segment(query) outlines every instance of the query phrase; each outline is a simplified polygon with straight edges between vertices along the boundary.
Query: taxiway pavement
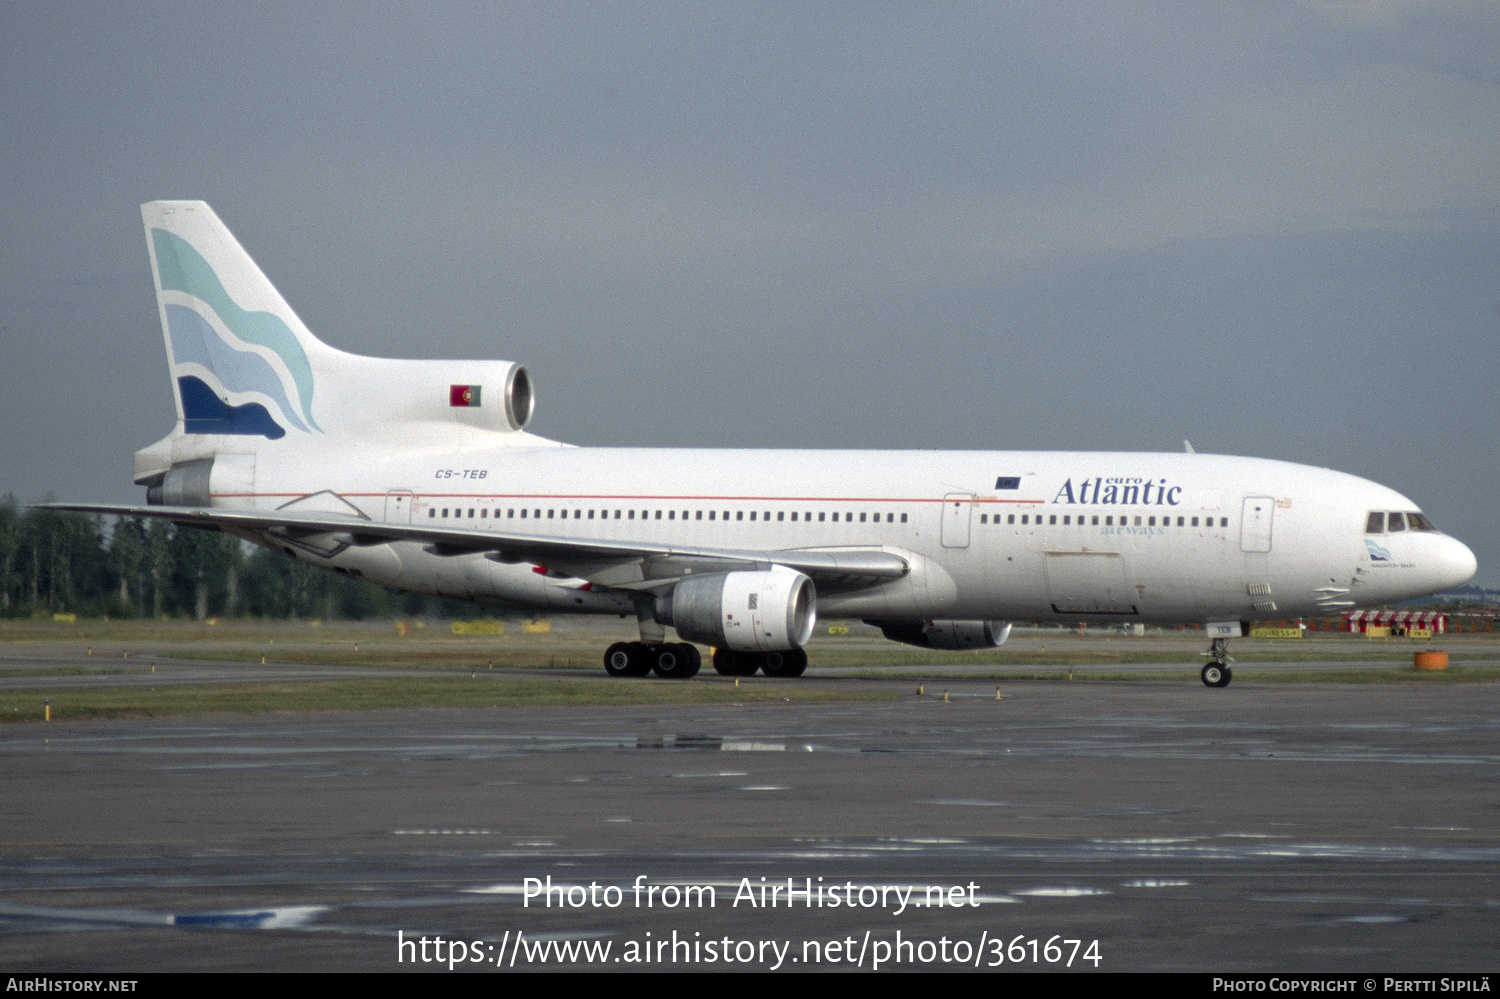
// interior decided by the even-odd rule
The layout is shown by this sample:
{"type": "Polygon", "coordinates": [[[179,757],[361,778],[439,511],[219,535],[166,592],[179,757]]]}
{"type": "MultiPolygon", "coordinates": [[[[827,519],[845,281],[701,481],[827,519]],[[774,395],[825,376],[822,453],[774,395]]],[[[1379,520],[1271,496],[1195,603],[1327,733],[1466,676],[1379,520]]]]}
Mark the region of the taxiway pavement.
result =
{"type": "MultiPolygon", "coordinates": [[[[1494,926],[1500,907],[1500,686],[1238,685],[1219,691],[1179,682],[1014,682],[941,685],[961,697],[915,697],[910,680],[829,680],[899,690],[901,699],[883,702],[391,711],[7,725],[0,741],[0,966],[12,971],[300,970],[427,971],[458,969],[742,970],[870,967],[883,953],[892,968],[1062,968],[1048,941],[1094,942],[1100,971],[1492,971],[1500,957],[1494,926]],[[894,906],[901,887],[946,890],[949,904],[894,906]],[[754,904],[753,892],[791,880],[790,904],[754,904]],[[554,905],[525,894],[552,879],[554,905]]],[[[1094,969],[1086,949],[1072,954],[1074,972],[1094,969]]]]}

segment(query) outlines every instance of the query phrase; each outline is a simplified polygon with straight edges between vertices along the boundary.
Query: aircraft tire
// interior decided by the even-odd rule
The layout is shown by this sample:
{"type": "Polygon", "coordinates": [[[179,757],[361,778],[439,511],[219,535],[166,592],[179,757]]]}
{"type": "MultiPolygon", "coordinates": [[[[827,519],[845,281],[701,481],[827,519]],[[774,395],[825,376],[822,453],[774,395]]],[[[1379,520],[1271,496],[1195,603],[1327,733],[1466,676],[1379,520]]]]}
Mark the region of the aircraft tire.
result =
{"type": "Polygon", "coordinates": [[[807,665],[807,655],[804,649],[797,648],[782,652],[765,653],[761,667],[766,676],[777,678],[793,678],[803,675],[807,665]]]}
{"type": "Polygon", "coordinates": [[[725,676],[753,676],[760,665],[760,655],[753,653],[736,652],[725,648],[718,648],[714,650],[712,661],[716,672],[725,676]]]}
{"type": "Polygon", "coordinates": [[[651,670],[651,663],[647,653],[647,647],[641,642],[618,642],[609,647],[604,656],[604,666],[607,674],[614,677],[634,677],[643,676],[651,670]]]}
{"type": "Polygon", "coordinates": [[[647,646],[651,668],[657,676],[666,679],[687,679],[696,675],[701,667],[701,657],[696,648],[688,643],[667,643],[647,646]]]}
{"type": "Polygon", "coordinates": [[[1230,684],[1232,677],[1232,672],[1229,666],[1215,662],[1211,662],[1203,667],[1201,675],[1202,681],[1206,686],[1218,688],[1226,687],[1230,684]]]}

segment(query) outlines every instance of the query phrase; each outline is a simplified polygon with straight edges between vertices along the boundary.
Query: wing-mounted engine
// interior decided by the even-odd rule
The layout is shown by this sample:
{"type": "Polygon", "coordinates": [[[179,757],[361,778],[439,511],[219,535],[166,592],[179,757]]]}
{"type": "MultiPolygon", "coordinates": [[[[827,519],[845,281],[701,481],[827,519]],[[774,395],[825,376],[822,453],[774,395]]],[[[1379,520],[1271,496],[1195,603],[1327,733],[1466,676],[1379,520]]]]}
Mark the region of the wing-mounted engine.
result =
{"type": "Polygon", "coordinates": [[[745,571],[689,576],[678,582],[669,593],[656,598],[655,617],[659,623],[673,626],[683,640],[739,651],[768,651],[801,648],[810,638],[816,619],[814,582],[804,574],[777,566],[767,571],[745,571]]]}
{"type": "Polygon", "coordinates": [[[880,628],[886,639],[926,648],[950,650],[991,648],[1000,646],[1007,640],[1011,629],[1010,622],[990,621],[890,621],[873,620],[865,622],[880,628]]]}

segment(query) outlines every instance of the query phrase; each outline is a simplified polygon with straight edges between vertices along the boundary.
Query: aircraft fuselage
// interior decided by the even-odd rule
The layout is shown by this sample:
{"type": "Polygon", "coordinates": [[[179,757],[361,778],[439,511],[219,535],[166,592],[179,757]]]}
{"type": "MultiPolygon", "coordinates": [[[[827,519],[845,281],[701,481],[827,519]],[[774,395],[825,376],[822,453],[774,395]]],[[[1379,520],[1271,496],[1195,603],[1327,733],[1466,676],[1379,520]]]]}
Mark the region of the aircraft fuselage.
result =
{"type": "MultiPolygon", "coordinates": [[[[1431,593],[1463,562],[1462,546],[1434,530],[1381,535],[1382,556],[1365,544],[1369,511],[1416,511],[1416,505],[1391,489],[1339,472],[1269,460],[1194,454],[597,449],[542,446],[447,452],[360,464],[337,476],[322,462],[316,474],[297,474],[299,460],[259,463],[253,492],[216,495],[214,505],[306,509],[304,497],[329,490],[373,520],[524,535],[752,551],[877,548],[906,557],[912,570],[902,578],[841,593],[836,586],[820,586],[817,607],[823,615],[875,618],[950,618],[1179,623],[1218,618],[1268,619],[1304,616],[1431,593]]],[[[544,567],[507,566],[475,554],[433,555],[420,544],[397,542],[390,554],[348,549],[330,558],[308,551],[308,560],[342,567],[385,585],[465,599],[542,605],[566,611],[583,566],[565,559],[544,567]]],[[[596,597],[571,600],[574,610],[600,610],[596,597]]]]}

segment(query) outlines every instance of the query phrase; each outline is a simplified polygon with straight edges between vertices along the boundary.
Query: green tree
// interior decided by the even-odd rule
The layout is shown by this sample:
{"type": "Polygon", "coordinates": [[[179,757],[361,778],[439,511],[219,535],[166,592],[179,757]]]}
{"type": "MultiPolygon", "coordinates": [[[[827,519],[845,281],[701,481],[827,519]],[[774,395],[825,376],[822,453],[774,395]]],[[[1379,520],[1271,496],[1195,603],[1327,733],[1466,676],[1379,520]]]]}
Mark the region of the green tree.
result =
{"type": "Polygon", "coordinates": [[[116,613],[122,616],[141,617],[148,613],[147,597],[150,588],[149,583],[150,545],[145,525],[139,520],[132,518],[119,518],[115,521],[111,535],[109,553],[112,566],[117,580],[116,613]]]}

